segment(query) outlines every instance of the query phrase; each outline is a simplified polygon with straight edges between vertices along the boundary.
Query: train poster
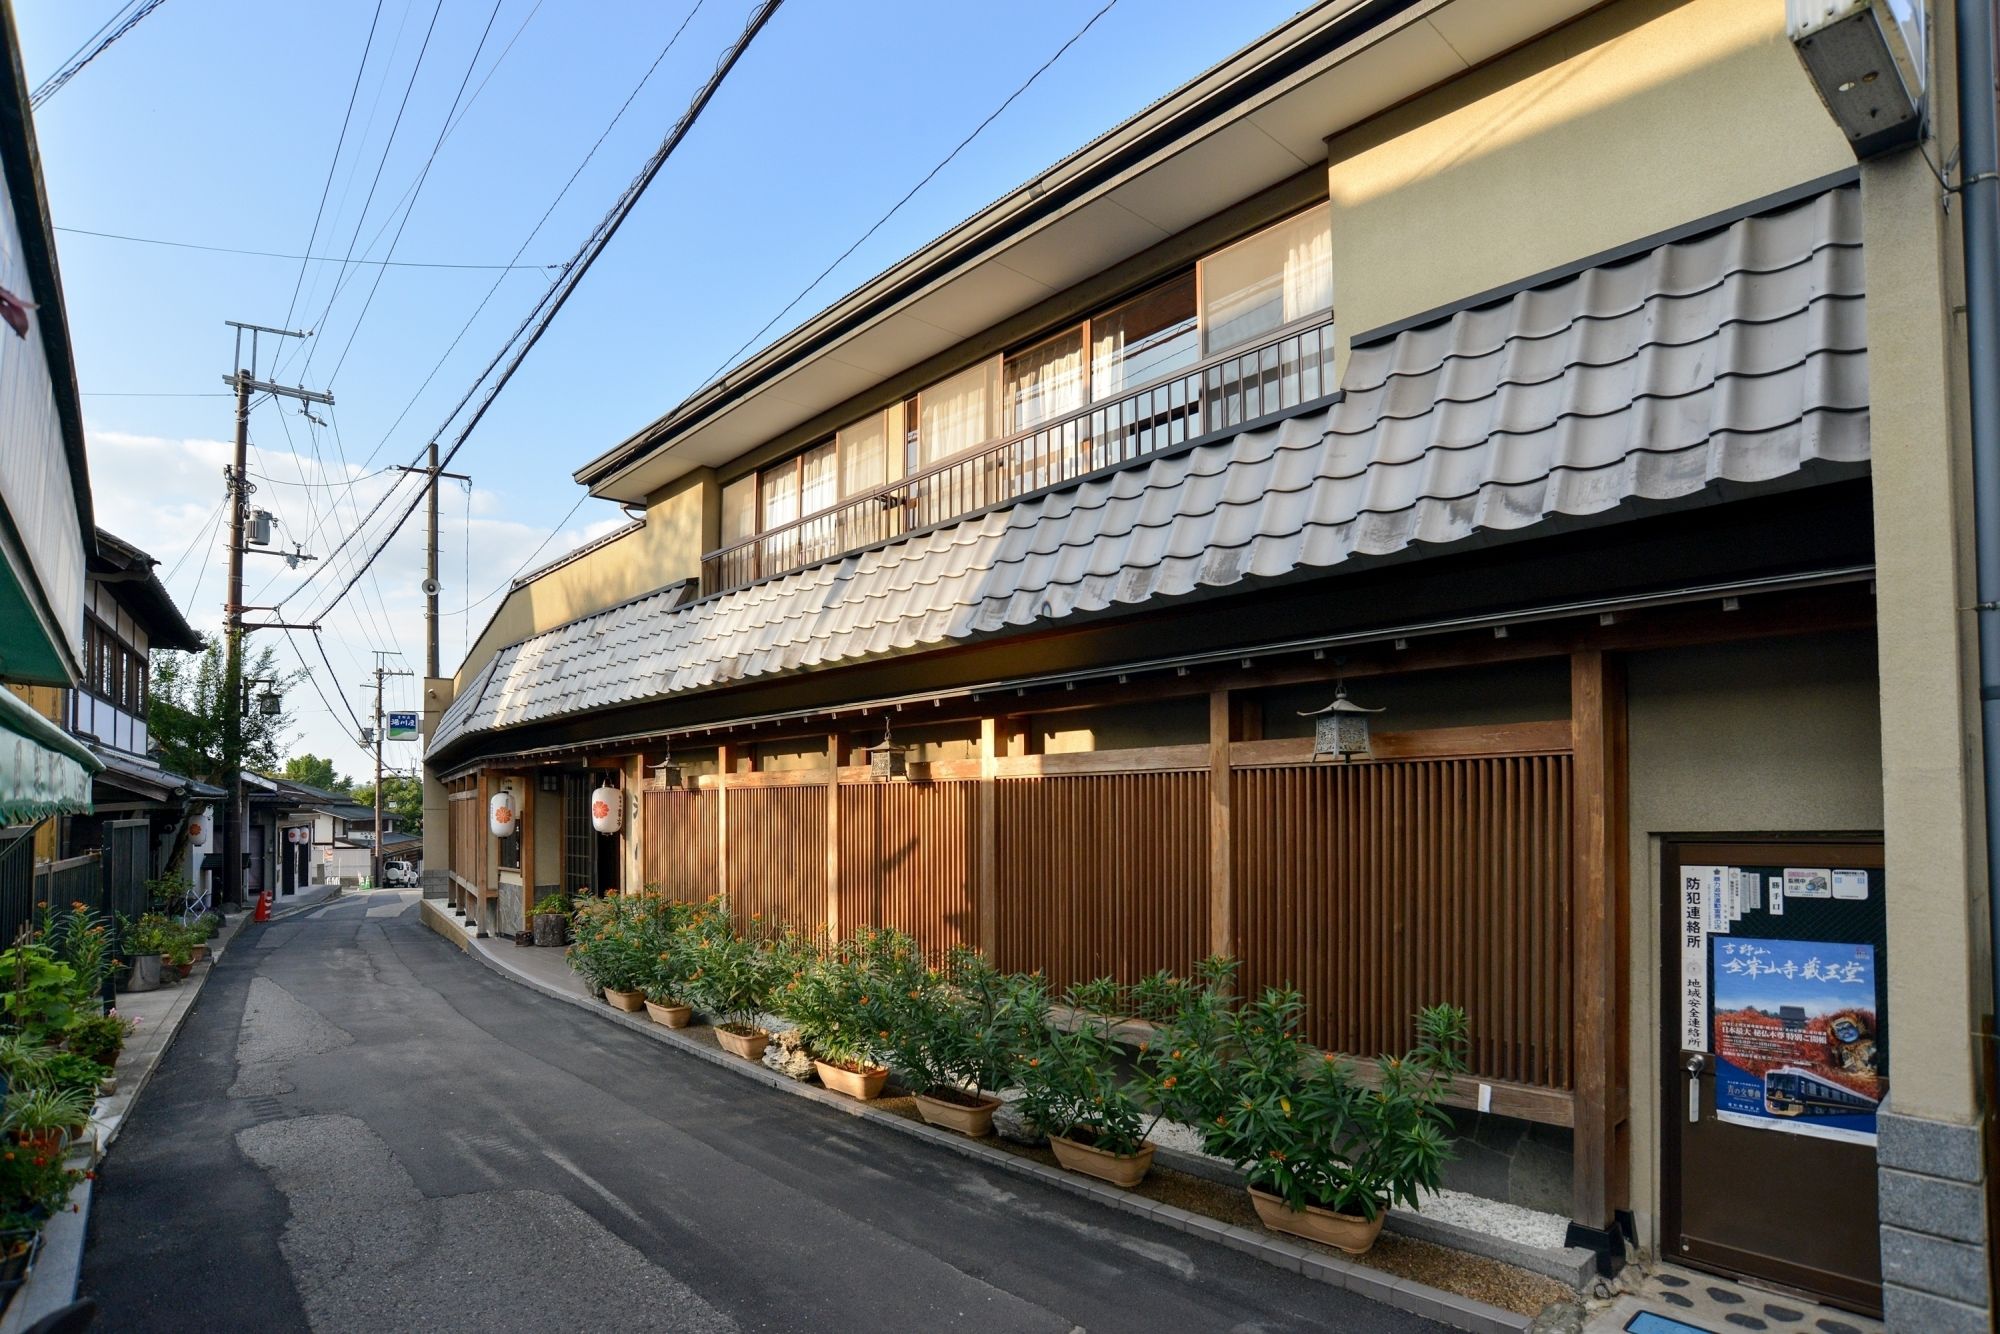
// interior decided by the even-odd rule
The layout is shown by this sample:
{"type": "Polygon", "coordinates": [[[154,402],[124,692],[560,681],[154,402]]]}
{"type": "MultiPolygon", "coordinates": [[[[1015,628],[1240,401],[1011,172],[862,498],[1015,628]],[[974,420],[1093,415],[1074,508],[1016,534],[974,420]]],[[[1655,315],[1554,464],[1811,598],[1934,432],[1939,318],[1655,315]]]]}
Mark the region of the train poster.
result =
{"type": "Polygon", "coordinates": [[[1719,1119],[1739,1125],[1873,1145],[1876,1137],[1876,1109],[1887,1093],[1886,1076],[1879,1054],[1875,949],[1873,945],[1712,936],[1712,1041],[1717,1062],[1715,1106],[1719,1119]]]}

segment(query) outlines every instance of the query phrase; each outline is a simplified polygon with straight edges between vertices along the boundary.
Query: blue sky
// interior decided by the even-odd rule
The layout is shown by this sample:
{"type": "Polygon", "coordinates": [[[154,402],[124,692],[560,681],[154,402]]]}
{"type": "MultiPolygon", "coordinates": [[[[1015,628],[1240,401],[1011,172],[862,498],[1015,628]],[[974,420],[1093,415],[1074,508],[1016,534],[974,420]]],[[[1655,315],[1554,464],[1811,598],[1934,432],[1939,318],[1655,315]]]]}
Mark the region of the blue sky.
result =
{"type": "MultiPolygon", "coordinates": [[[[298,255],[307,245],[358,66],[360,90],[312,254],[384,258],[416,262],[496,265],[509,259],[689,11],[690,0],[383,0],[372,53],[360,63],[376,0],[276,6],[240,0],[170,0],[44,105],[36,125],[57,226],[298,255]],[[461,115],[405,209],[469,67],[461,115]]],[[[621,521],[613,507],[577,501],[571,471],[695,389],[1096,12],[1103,0],[1028,0],[1001,8],[882,1],[788,0],[459,457],[475,488],[445,493],[443,605],[449,613],[492,591],[553,531],[540,561],[621,521]]],[[[334,392],[325,428],[265,405],[253,415],[251,470],[282,534],[324,555],[384,491],[386,463],[409,462],[541,291],[541,273],[510,272],[454,351],[445,353],[498,275],[482,270],[353,267],[297,262],[145,245],[67,232],[57,238],[82,384],[99,521],[160,557],[174,593],[202,629],[219,622],[221,551],[211,536],[230,427],[228,319],[320,328],[309,355],[288,351],[277,376],[334,392]]],[[[1052,69],[764,340],[784,329],[1292,14],[1290,0],[1120,0],[1052,69]]],[[[752,10],[751,0],[703,0],[683,34],[521,258],[544,266],[567,258],[681,111],[752,10]]],[[[380,648],[422,668],[421,524],[416,522],[329,620],[321,686],[364,709],[359,685],[380,648]]],[[[15,0],[30,85],[40,82],[117,7],[116,0],[15,0]]],[[[293,694],[299,749],[332,754],[344,772],[363,767],[350,724],[302,683],[293,694]]],[[[304,577],[265,557],[250,564],[252,603],[282,598],[304,577]]],[[[496,604],[486,599],[443,625],[446,672],[496,604]]],[[[346,557],[327,564],[285,613],[299,619],[346,577],[346,557]]],[[[391,705],[415,706],[416,687],[392,685],[391,705]]]]}

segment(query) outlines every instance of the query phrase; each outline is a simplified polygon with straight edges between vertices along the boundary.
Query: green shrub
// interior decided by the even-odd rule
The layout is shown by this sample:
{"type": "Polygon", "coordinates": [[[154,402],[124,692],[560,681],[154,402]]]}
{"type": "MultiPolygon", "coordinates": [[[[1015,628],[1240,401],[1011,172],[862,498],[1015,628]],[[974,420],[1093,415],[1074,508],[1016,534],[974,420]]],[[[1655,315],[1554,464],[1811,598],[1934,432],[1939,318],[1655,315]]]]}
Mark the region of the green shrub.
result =
{"type": "MultiPolygon", "coordinates": [[[[756,1031],[756,1019],[772,1005],[773,989],[790,956],[760,936],[738,935],[731,927],[727,900],[715,898],[691,919],[688,935],[691,969],[684,984],[693,1005],[720,1017],[725,1025],[745,1035],[756,1031]]],[[[761,918],[753,918],[753,927],[761,927],[761,918]]]]}
{"type": "Polygon", "coordinates": [[[1294,1210],[1311,1205],[1372,1219],[1395,1202],[1417,1208],[1420,1191],[1437,1189],[1450,1151],[1450,1123],[1438,1101],[1464,1067],[1468,1022],[1464,1011],[1454,1006],[1433,1006],[1416,1015],[1417,1045],[1405,1055],[1377,1057],[1373,1081],[1360,1081],[1351,1062],[1320,1051],[1302,1032],[1303,1003],[1296,990],[1273,989],[1232,1013],[1220,1032],[1162,1031],[1161,1044],[1172,1044],[1151,1077],[1170,1104],[1203,1132],[1205,1150],[1238,1166],[1252,1186],[1281,1198],[1294,1210]]]}
{"type": "Polygon", "coordinates": [[[997,1091],[1011,1083],[1020,1060],[1046,1022],[1047,992],[1039,978],[1002,972],[976,951],[955,946],[942,973],[930,970],[906,978],[908,986],[883,988],[889,1010],[888,1062],[918,1091],[933,1095],[950,1091],[997,1091]]]}
{"type": "Polygon", "coordinates": [[[546,915],[569,915],[572,910],[572,903],[567,893],[558,892],[543,896],[535,902],[530,911],[530,917],[546,915]]]}
{"type": "Polygon", "coordinates": [[[810,1054],[822,1061],[856,1070],[881,1066],[891,1054],[899,1002],[908,991],[925,989],[930,983],[921,952],[908,935],[890,929],[867,927],[846,940],[827,944],[786,982],[779,1003],[784,1015],[793,1021],[810,1054]]]}
{"type": "Polygon", "coordinates": [[[81,1017],[68,1028],[64,1041],[67,1049],[107,1067],[114,1066],[125,1042],[134,1028],[133,1023],[114,1013],[81,1017]]]}

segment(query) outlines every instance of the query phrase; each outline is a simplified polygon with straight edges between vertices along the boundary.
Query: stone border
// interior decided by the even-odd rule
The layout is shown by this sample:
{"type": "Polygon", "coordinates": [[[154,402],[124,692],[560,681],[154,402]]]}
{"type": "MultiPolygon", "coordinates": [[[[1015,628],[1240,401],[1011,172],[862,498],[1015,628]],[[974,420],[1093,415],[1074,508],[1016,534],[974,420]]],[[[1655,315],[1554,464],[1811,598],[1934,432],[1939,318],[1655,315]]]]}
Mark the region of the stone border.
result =
{"type": "Polygon", "coordinates": [[[502,976],[540,994],[568,1003],[722,1068],[828,1108],[882,1126],[1016,1176],[1027,1178],[1237,1251],[1308,1278],[1474,1334],[1520,1334],[1531,1329],[1533,1318],[1348,1261],[1264,1232],[1225,1223],[1202,1214],[1161,1203],[1000,1150],[958,1134],[876,1110],[852,1098],[800,1082],[659,1025],[554,987],[508,965],[485,949],[462,944],[470,956],[502,976]]]}
{"type": "MultiPolygon", "coordinates": [[[[108,1153],[141,1094],[174,1041],[210,975],[252,915],[247,909],[238,912],[209,944],[209,963],[180,983],[173,1005],[141,1043],[151,1044],[138,1054],[128,1050],[126,1057],[136,1057],[139,1068],[118,1070],[119,1092],[99,1100],[93,1112],[89,1144],[77,1147],[69,1156],[69,1166],[94,1169],[108,1153]]],[[[74,1188],[69,1200],[76,1210],[59,1214],[44,1225],[42,1250],[37,1262],[0,1317],[0,1334],[16,1334],[34,1322],[76,1300],[95,1182],[85,1179],[74,1188]]]]}

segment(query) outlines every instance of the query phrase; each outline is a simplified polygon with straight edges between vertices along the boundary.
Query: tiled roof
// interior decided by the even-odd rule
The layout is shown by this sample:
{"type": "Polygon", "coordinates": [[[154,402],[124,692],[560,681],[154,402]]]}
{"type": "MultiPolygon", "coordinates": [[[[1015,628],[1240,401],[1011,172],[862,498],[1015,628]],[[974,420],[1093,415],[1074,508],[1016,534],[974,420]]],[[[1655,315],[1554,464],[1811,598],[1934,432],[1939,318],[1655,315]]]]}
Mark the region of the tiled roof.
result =
{"type": "Polygon", "coordinates": [[[1352,352],[1338,403],[1272,425],[1199,444],[898,541],[684,606],[679,586],[561,626],[500,651],[446,712],[430,749],[436,754],[465,735],[761,677],[1045,625],[1070,615],[1332,568],[1350,560],[1608,512],[1631,502],[1685,502],[1715,489],[1775,482],[1811,468],[1859,469],[1869,460],[1867,367],[1859,194],[1850,186],[1461,312],[1352,352]]]}

